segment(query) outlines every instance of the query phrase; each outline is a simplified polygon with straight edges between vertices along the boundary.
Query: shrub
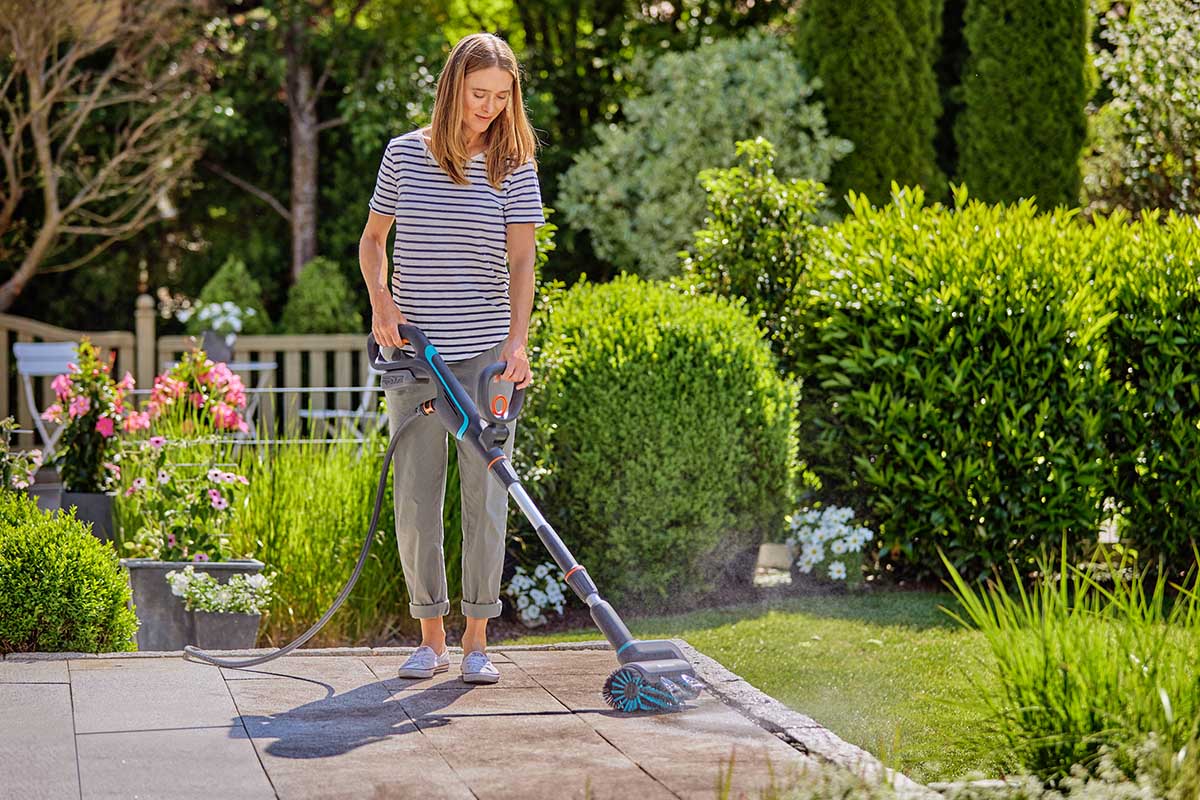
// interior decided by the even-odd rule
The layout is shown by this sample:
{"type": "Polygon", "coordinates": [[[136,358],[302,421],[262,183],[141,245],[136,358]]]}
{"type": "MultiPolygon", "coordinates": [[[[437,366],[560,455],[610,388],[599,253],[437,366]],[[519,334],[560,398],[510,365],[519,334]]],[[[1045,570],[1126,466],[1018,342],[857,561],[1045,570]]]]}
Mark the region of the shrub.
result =
{"type": "Polygon", "coordinates": [[[863,193],[879,203],[887,198],[891,182],[930,188],[942,185],[934,148],[936,125],[941,108],[934,66],[939,54],[942,0],[811,0],[803,5],[798,29],[801,58],[820,81],[830,132],[853,143],[853,152],[835,165],[829,181],[839,199],[848,189],[863,193]]]}
{"type": "Polygon", "coordinates": [[[1123,216],[1097,222],[1094,237],[1097,281],[1107,297],[1114,316],[1107,330],[1109,371],[1114,394],[1105,421],[1106,443],[1112,466],[1106,495],[1115,499],[1125,523],[1121,535],[1124,542],[1137,548],[1147,563],[1162,557],[1177,575],[1190,563],[1200,509],[1200,431],[1194,422],[1200,417],[1200,378],[1194,369],[1200,358],[1200,225],[1195,218],[1151,213],[1131,226],[1123,216]]]}
{"type": "Polygon", "coordinates": [[[729,298],[744,298],[747,308],[762,326],[775,354],[789,373],[795,369],[794,348],[802,334],[792,307],[798,294],[803,294],[813,235],[825,197],[823,184],[797,179],[781,180],[774,170],[774,147],[762,138],[737,143],[736,150],[741,163],[728,169],[705,170],[699,178],[708,196],[708,212],[703,228],[695,233],[694,254],[685,259],[683,281],[689,284],[692,291],[703,291],[729,298]]]}
{"type": "Polygon", "coordinates": [[[210,329],[221,333],[232,334],[267,334],[272,332],[272,326],[262,301],[263,293],[260,285],[249,272],[244,261],[231,255],[202,288],[196,304],[190,309],[177,315],[185,322],[185,329],[190,334],[196,335],[210,329]]]}
{"type": "Polygon", "coordinates": [[[803,425],[811,420],[814,436],[802,439],[801,455],[823,483],[822,497],[865,510],[864,522],[877,530],[885,546],[885,566],[913,575],[937,574],[935,546],[944,548],[955,568],[975,576],[1012,555],[1022,564],[1070,530],[1073,542],[1095,538],[1106,472],[1102,460],[1105,401],[1109,387],[1104,327],[1109,321],[1100,291],[1090,285],[1084,232],[1066,211],[1038,216],[1031,202],[993,208],[956,193],[957,208],[925,207],[920,189],[897,193],[889,206],[873,209],[861,195],[852,197],[852,216],[829,231],[814,257],[819,277],[797,310],[808,333],[797,345],[797,370],[804,382],[803,425]]]}
{"type": "Polygon", "coordinates": [[[569,291],[542,298],[549,312],[539,315],[531,340],[535,379],[516,446],[530,455],[518,461],[543,512],[610,599],[672,599],[681,604],[724,582],[745,585],[752,579],[758,545],[766,535],[779,536],[793,497],[793,389],[777,375],[768,348],[741,307],[718,298],[684,296],[661,284],[624,276],[604,286],[582,282],[569,291]]]}
{"type": "Polygon", "coordinates": [[[291,334],[358,333],[364,330],[362,317],[356,307],[356,298],[345,275],[335,262],[328,258],[318,257],[307,263],[290,290],[280,323],[281,332],[291,334]]]}
{"type": "Polygon", "coordinates": [[[1081,193],[1080,160],[1086,133],[1085,105],[1091,92],[1087,48],[1088,0],[968,0],[964,14],[964,35],[970,52],[963,73],[962,90],[965,106],[956,123],[959,177],[978,198],[991,202],[1033,198],[1044,208],[1077,205],[1081,193]]]}
{"type": "Polygon", "coordinates": [[[110,652],[136,649],[134,638],[138,619],[128,605],[132,595],[113,548],[92,535],[87,526],[71,513],[39,512],[33,499],[18,493],[0,490],[0,652],[110,652]]]}
{"type": "Polygon", "coordinates": [[[622,270],[660,278],[678,272],[677,252],[688,246],[704,215],[704,196],[695,179],[700,169],[730,165],[735,141],[761,135],[773,142],[778,151],[778,167],[787,174],[821,180],[828,175],[832,162],[850,150],[847,142],[828,136],[821,105],[812,101],[813,85],[808,81],[783,42],[769,35],[754,35],[742,40],[722,40],[686,53],[661,55],[643,77],[649,91],[623,104],[624,124],[596,128],[599,144],[581,153],[563,179],[559,204],[572,228],[589,230],[597,254],[622,270]]]}
{"type": "Polygon", "coordinates": [[[1200,696],[1194,690],[1200,655],[1195,643],[1200,630],[1200,586],[1194,567],[1178,598],[1168,601],[1166,581],[1161,575],[1153,584],[1126,558],[1100,551],[1092,563],[1102,569],[1073,565],[1063,543],[1059,559],[1039,559],[1038,581],[1027,591],[1024,570],[1013,565],[1010,586],[999,580],[982,589],[969,584],[949,563],[953,592],[964,613],[947,612],[965,626],[981,630],[990,651],[983,668],[996,678],[978,685],[1000,687],[981,698],[1022,766],[1044,780],[1067,777],[1076,763],[1094,771],[1103,747],[1117,770],[1132,779],[1144,767],[1133,745],[1154,740],[1155,752],[1166,755],[1165,782],[1192,781],[1194,797],[1197,755],[1186,753],[1200,731],[1200,696]]]}
{"type": "Polygon", "coordinates": [[[1101,35],[1107,46],[1096,53],[1096,63],[1112,98],[1095,116],[1096,141],[1087,161],[1085,188],[1090,207],[1095,210],[1128,209],[1136,213],[1152,208],[1170,209],[1189,214],[1200,212],[1200,197],[1196,188],[1200,180],[1200,3],[1195,0],[1140,0],[1127,11],[1129,4],[1108,11],[1101,35]]]}

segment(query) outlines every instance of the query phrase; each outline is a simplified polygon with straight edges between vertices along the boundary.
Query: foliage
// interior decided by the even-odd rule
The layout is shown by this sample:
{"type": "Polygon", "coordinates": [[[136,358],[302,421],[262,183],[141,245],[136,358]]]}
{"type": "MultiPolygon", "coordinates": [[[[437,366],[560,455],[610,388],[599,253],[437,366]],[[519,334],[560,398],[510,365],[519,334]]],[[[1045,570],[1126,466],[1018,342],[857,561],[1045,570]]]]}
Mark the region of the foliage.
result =
{"type": "Polygon", "coordinates": [[[0,491],[25,489],[34,482],[35,475],[42,462],[42,454],[40,450],[20,451],[12,451],[12,433],[19,427],[14,418],[10,416],[0,420],[0,491]]]}
{"type": "Polygon", "coordinates": [[[201,611],[223,613],[261,614],[272,598],[271,586],[275,576],[259,574],[237,574],[230,576],[227,583],[220,583],[214,574],[206,572],[196,572],[190,564],[181,571],[174,570],[167,572],[165,577],[171,587],[172,594],[183,598],[186,611],[201,611]]]}
{"type": "MultiPolygon", "coordinates": [[[[248,476],[250,485],[231,525],[232,545],[277,568],[276,594],[260,632],[268,644],[281,645],[307,630],[333,602],[357,559],[370,524],[386,440],[376,435],[361,447],[353,443],[285,442],[274,448],[243,448],[239,472],[248,476]]],[[[395,538],[393,495],[389,470],[372,548],[356,586],[341,609],[313,640],[313,646],[382,642],[407,626],[409,634],[415,629],[407,611],[407,601],[395,538]]]]}
{"type": "Polygon", "coordinates": [[[231,255],[213,275],[200,292],[195,312],[181,314],[180,319],[185,322],[188,333],[199,334],[212,327],[216,318],[202,318],[203,307],[215,305],[224,311],[224,302],[231,302],[237,310],[236,315],[232,312],[227,324],[229,329],[217,331],[223,333],[266,334],[272,332],[271,322],[263,305],[260,283],[251,276],[243,259],[231,255]]]}
{"type": "Polygon", "coordinates": [[[1180,576],[1191,556],[1191,542],[1197,538],[1195,523],[1200,516],[1200,462],[1194,457],[1200,447],[1200,431],[1194,422],[1200,415],[1200,379],[1194,367],[1200,357],[1200,219],[1152,211],[1132,226],[1123,215],[1095,222],[1091,253],[1097,285],[1103,290],[1114,319],[1107,327],[1108,367],[1113,392],[1105,419],[1106,448],[1111,460],[1110,483],[1105,494],[1115,500],[1123,520],[1122,542],[1137,549],[1148,564],[1162,556],[1171,572],[1180,576]]]}
{"type": "Polygon", "coordinates": [[[70,364],[68,373],[55,377],[51,384],[58,400],[42,413],[44,419],[65,425],[49,463],[57,467],[64,489],[70,492],[104,492],[120,479],[119,433],[148,428],[150,419],[146,413],[125,406],[126,393],[134,388],[134,379],[128,372],[120,382],[114,381],[110,373],[112,357],[107,364],[101,361],[98,351],[87,337],[83,337],[77,349],[78,364],[70,364]]]}
{"type": "Polygon", "coordinates": [[[319,257],[306,264],[298,279],[289,292],[288,301],[280,321],[281,332],[291,334],[358,333],[364,329],[362,316],[356,308],[355,296],[345,275],[336,262],[327,258],[319,257]]]}
{"type": "Polygon", "coordinates": [[[1137,4],[1122,5],[1106,13],[1100,35],[1105,46],[1098,48],[1094,59],[1112,98],[1095,116],[1096,141],[1088,158],[1084,183],[1089,209],[1099,212],[1122,207],[1136,213],[1155,208],[1190,214],[1200,213],[1200,197],[1196,187],[1200,180],[1200,3],[1195,0],[1138,0],[1137,4]]]}
{"type": "Polygon", "coordinates": [[[1080,198],[1080,160],[1086,132],[1085,104],[1091,93],[1091,76],[1087,50],[1088,0],[968,0],[964,14],[964,34],[970,53],[963,72],[962,91],[965,104],[955,128],[959,157],[959,178],[975,196],[990,202],[1034,198],[1042,208],[1074,207],[1080,198]]]}
{"type": "Polygon", "coordinates": [[[563,613],[565,602],[570,590],[556,564],[552,561],[540,563],[529,572],[521,565],[516,565],[512,576],[503,593],[511,599],[518,613],[518,618],[529,627],[534,627],[545,622],[545,612],[552,608],[560,617],[563,613]]]}
{"type": "Polygon", "coordinates": [[[1090,564],[1076,565],[1068,558],[1064,539],[1058,559],[1039,559],[1037,582],[1026,590],[1024,568],[1012,565],[1010,584],[998,577],[984,589],[969,584],[947,560],[953,591],[965,611],[951,614],[960,624],[981,630],[991,652],[983,667],[996,676],[999,691],[982,697],[1023,768],[1044,779],[1066,777],[1075,763],[1094,770],[1102,745],[1112,753],[1115,767],[1128,778],[1135,778],[1139,765],[1130,745],[1155,737],[1158,753],[1166,755],[1162,776],[1169,787],[1183,777],[1184,761],[1191,759],[1193,773],[1198,755],[1186,753],[1200,732],[1200,696],[1195,691],[1195,677],[1200,666],[1200,653],[1194,645],[1200,629],[1198,583],[1194,567],[1174,601],[1167,598],[1167,582],[1161,575],[1152,585],[1125,552],[1116,559],[1108,550],[1099,550],[1090,564]]]}
{"type": "Polygon", "coordinates": [[[579,284],[567,293],[547,292],[531,337],[533,369],[538,378],[528,394],[520,441],[521,471],[548,518],[609,597],[686,603],[723,582],[744,586],[751,580],[760,541],[780,530],[793,493],[793,389],[776,374],[772,359],[751,320],[736,305],[717,298],[684,296],[662,285],[627,276],[605,285],[579,284]]]}
{"type": "Polygon", "coordinates": [[[133,530],[133,539],[123,544],[131,557],[150,558],[167,561],[225,561],[233,557],[229,539],[230,520],[236,515],[238,491],[249,483],[247,477],[214,466],[203,472],[194,467],[175,467],[166,460],[172,445],[161,437],[154,437],[140,447],[138,472],[143,473],[131,481],[124,494],[129,511],[125,519],[133,530]]]}
{"type": "Polygon", "coordinates": [[[146,411],[154,421],[155,431],[172,435],[195,436],[216,431],[246,431],[248,427],[239,410],[246,407],[245,389],[240,377],[230,371],[226,363],[209,360],[202,350],[196,349],[184,354],[180,361],[166,372],[156,377],[146,411]]]}
{"type": "Polygon", "coordinates": [[[798,29],[801,58],[819,80],[830,132],[853,143],[854,151],[834,166],[829,182],[836,197],[851,189],[880,202],[887,198],[891,182],[922,186],[929,190],[942,185],[934,148],[936,125],[941,108],[934,66],[939,54],[937,47],[941,29],[942,0],[811,0],[802,6],[798,29]]]}
{"type": "Polygon", "coordinates": [[[678,271],[677,253],[689,244],[704,215],[704,197],[695,180],[702,168],[729,166],[735,141],[761,135],[776,145],[779,169],[786,174],[823,180],[834,161],[849,150],[847,142],[828,136],[821,106],[811,100],[813,89],[782,41],[772,36],[755,34],[743,40],[718,41],[691,52],[665,54],[648,66],[647,92],[623,103],[624,123],[597,128],[598,144],[579,154],[565,177],[558,204],[572,227],[589,231],[597,254],[619,269],[660,278],[678,271]]]}
{"type": "Polygon", "coordinates": [[[809,262],[811,242],[825,198],[823,184],[798,179],[782,180],[775,174],[773,145],[761,138],[736,143],[739,164],[728,169],[705,170],[698,177],[707,194],[708,213],[701,230],[696,231],[693,254],[683,260],[683,280],[692,292],[707,292],[730,298],[744,298],[746,307],[757,319],[780,362],[789,373],[795,369],[794,349],[803,333],[797,326],[798,319],[791,311],[795,296],[802,293],[809,262]]]}
{"type": "Polygon", "coordinates": [[[136,649],[133,639],[138,622],[130,606],[131,592],[112,547],[93,536],[85,523],[76,519],[73,512],[47,513],[38,509],[35,500],[21,493],[0,491],[0,653],[23,652],[110,652],[136,649]]]}
{"type": "Polygon", "coordinates": [[[1094,539],[1107,478],[1103,440],[1111,388],[1104,331],[1114,317],[1091,275],[1102,270],[1085,228],[1068,211],[1039,216],[1030,201],[1012,207],[984,205],[957,190],[955,209],[925,205],[920,189],[897,191],[890,206],[875,209],[857,194],[851,198],[852,216],[828,231],[814,254],[814,286],[795,308],[808,335],[798,343],[796,365],[804,384],[802,424],[811,425],[812,435],[801,439],[801,455],[821,480],[823,494],[833,502],[861,509],[884,543],[883,566],[902,575],[935,575],[939,546],[959,571],[975,576],[1010,557],[1024,564],[1068,530],[1075,544],[1094,539]]]}

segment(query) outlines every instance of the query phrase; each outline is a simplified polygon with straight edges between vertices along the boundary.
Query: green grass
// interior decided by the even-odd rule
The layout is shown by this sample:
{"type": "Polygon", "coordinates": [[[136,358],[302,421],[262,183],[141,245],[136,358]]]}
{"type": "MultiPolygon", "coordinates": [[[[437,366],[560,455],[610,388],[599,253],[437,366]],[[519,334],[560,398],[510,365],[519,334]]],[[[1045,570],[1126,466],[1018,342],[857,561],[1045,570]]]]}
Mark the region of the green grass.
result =
{"type": "MultiPolygon", "coordinates": [[[[959,608],[952,595],[921,592],[880,592],[869,594],[807,597],[664,617],[636,617],[625,620],[638,638],[681,637],[760,689],[919,781],[952,780],[974,770],[995,778],[1005,768],[1003,740],[991,733],[972,681],[982,680],[978,662],[987,650],[981,633],[964,630],[937,607],[959,608]]],[[[594,628],[576,632],[526,636],[506,643],[527,644],[600,638],[594,628]]]]}

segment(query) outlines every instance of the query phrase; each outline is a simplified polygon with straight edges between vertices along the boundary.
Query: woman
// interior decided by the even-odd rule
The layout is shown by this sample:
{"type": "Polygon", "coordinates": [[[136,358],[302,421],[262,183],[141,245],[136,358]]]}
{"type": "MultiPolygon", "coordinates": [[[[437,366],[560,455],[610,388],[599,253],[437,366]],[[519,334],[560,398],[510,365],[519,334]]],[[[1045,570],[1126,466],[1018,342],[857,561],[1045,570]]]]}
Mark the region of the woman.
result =
{"type": "MultiPolygon", "coordinates": [[[[439,77],[431,126],[392,139],[385,150],[360,247],[360,266],[371,296],[373,334],[388,356],[404,345],[396,326],[409,323],[423,330],[478,405],[478,374],[488,364],[503,360],[508,365],[501,379],[524,389],[532,381],[526,347],[534,289],[535,227],[544,222],[534,156],[537,142],[523,106],[517,61],[505,41],[484,33],[467,36],[454,47],[439,77]],[[385,241],[394,222],[396,227],[390,282],[385,255],[385,241]]],[[[433,416],[417,418],[407,429],[394,457],[394,495],[397,539],[412,615],[421,621],[422,644],[399,670],[400,677],[427,678],[450,667],[443,618],[449,611],[443,547],[443,508],[447,451],[446,429],[433,416]]],[[[460,445],[458,451],[462,506],[462,610],[468,621],[463,636],[462,680],[472,683],[496,683],[500,674],[486,655],[486,622],[502,612],[499,597],[508,496],[477,455],[460,445]]],[[[437,394],[431,386],[423,385],[385,393],[392,431],[421,402],[437,394]]],[[[510,457],[515,431],[511,427],[504,450],[510,457]]]]}

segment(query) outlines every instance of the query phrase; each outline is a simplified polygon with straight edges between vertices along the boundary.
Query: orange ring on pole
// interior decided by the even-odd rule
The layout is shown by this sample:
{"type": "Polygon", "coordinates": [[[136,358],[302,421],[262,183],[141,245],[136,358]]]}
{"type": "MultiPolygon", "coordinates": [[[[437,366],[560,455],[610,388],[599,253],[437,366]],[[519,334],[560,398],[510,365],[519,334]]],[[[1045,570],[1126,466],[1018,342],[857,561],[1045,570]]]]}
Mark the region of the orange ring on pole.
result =
{"type": "Polygon", "coordinates": [[[492,461],[488,463],[486,469],[490,470],[493,465],[499,461],[505,458],[504,454],[499,456],[495,457],[492,461]]]}
{"type": "Polygon", "coordinates": [[[564,576],[563,580],[566,581],[574,573],[579,570],[583,570],[584,568],[582,564],[578,564],[571,568],[564,576]]]}

